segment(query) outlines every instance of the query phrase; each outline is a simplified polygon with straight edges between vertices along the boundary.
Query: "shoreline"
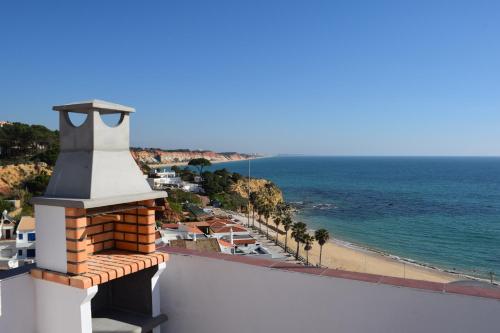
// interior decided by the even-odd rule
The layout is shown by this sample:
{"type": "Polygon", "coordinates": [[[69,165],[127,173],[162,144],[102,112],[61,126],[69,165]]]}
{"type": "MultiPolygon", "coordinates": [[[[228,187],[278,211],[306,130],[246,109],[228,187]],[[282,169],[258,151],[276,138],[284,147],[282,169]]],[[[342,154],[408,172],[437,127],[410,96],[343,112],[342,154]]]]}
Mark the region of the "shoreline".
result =
{"type": "MultiPolygon", "coordinates": [[[[478,279],[478,278],[447,271],[438,267],[429,265],[381,251],[376,250],[336,238],[331,238],[323,247],[322,262],[322,266],[335,269],[388,276],[420,280],[445,283],[461,280],[469,278],[478,279]]],[[[314,265],[319,264],[319,245],[315,241],[312,248],[309,252],[309,262],[314,265]]],[[[290,236],[291,230],[288,233],[288,249],[295,252],[296,248],[296,243],[290,236]]],[[[243,224],[247,223],[247,216],[232,212],[243,224]]],[[[299,255],[305,258],[306,254],[303,248],[303,244],[300,244],[299,255]]],[[[269,230],[270,239],[274,240],[276,236],[276,231],[269,230]]],[[[263,221],[261,230],[265,235],[266,229],[266,225],[263,221]]],[[[284,235],[279,235],[278,240],[284,244],[284,235]]],[[[255,223],[255,228],[259,230],[259,224],[256,216],[255,223]]],[[[252,225],[252,219],[250,216],[250,225],[252,225]]],[[[270,218],[270,225],[274,226],[270,218]]],[[[309,229],[310,234],[314,232],[309,229]]],[[[280,225],[280,230],[284,231],[280,225]]]]}
{"type": "MultiPolygon", "coordinates": [[[[210,160],[211,165],[225,163],[240,162],[252,160],[256,160],[261,159],[273,157],[274,156],[258,156],[260,157],[255,157],[243,159],[235,160],[210,160]]],[[[184,161],[180,162],[159,163],[146,164],[150,167],[153,168],[169,167],[176,166],[187,166],[189,162],[190,161],[184,161]]]]}
{"type": "MultiPolygon", "coordinates": [[[[443,268],[441,268],[435,265],[414,260],[410,258],[403,257],[386,252],[382,250],[375,249],[359,244],[337,238],[332,238],[327,242],[331,242],[339,246],[342,246],[357,251],[364,252],[362,253],[377,255],[387,259],[396,261],[402,264],[411,265],[424,269],[433,271],[449,275],[459,280],[467,279],[483,281],[489,282],[487,279],[475,276],[468,275],[457,271],[453,271],[443,268]]],[[[311,228],[310,232],[312,235],[313,230],[311,228]]]]}

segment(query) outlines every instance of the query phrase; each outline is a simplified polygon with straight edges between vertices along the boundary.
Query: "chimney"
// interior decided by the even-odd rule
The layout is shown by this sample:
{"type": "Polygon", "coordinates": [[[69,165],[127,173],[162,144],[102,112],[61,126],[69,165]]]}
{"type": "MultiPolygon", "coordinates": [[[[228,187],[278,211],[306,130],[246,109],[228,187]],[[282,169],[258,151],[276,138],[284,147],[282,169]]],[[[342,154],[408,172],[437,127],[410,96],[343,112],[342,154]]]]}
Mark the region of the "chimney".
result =
{"type": "Polygon", "coordinates": [[[152,191],[129,151],[129,120],[134,108],[98,100],[54,106],[53,110],[59,112],[60,132],[60,153],[44,197],[33,197],[37,227],[37,267],[31,271],[36,287],[37,332],[92,332],[93,317],[109,310],[112,304],[118,304],[122,308],[159,321],[159,301],[159,293],[156,283],[169,257],[163,253],[156,253],[155,238],[155,199],[167,197],[166,191],[152,191]],[[151,304],[139,304],[127,291],[131,286],[145,288],[146,301],[151,304]],[[120,118],[116,126],[107,126],[100,117],[108,114],[119,114],[120,118]],[[86,119],[79,127],[73,124],[69,116],[71,112],[86,114],[86,119]],[[110,294],[111,289],[121,291],[110,294]]]}
{"type": "Polygon", "coordinates": [[[232,227],[230,229],[230,242],[233,246],[234,244],[234,235],[232,227]]]}
{"type": "Polygon", "coordinates": [[[98,100],[54,106],[53,110],[59,112],[60,136],[60,153],[49,184],[44,197],[63,198],[90,199],[146,194],[152,191],[132,157],[129,150],[129,122],[130,114],[136,111],[133,108],[121,105],[98,100]],[[101,116],[110,114],[120,114],[120,121],[112,128],[102,121],[101,116]],[[71,121],[68,113],[78,113],[86,115],[86,119],[82,125],[76,127],[71,121]]]}

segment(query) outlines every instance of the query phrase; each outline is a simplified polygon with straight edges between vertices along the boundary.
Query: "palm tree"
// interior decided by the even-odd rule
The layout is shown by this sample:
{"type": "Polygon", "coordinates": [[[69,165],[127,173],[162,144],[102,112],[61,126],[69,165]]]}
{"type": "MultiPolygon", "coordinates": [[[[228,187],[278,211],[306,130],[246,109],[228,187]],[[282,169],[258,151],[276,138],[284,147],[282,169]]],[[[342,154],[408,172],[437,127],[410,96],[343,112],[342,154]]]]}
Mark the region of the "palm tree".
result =
{"type": "Polygon", "coordinates": [[[298,261],[299,253],[299,247],[304,235],[306,234],[307,227],[305,223],[301,222],[296,222],[294,225],[293,223],[291,237],[296,241],[297,245],[296,250],[296,254],[295,256],[298,261]]]}
{"type": "Polygon", "coordinates": [[[255,224],[255,211],[257,203],[257,192],[251,192],[249,196],[249,201],[251,205],[252,209],[252,225],[254,228],[255,224]]]}
{"type": "Polygon", "coordinates": [[[276,226],[276,235],[275,244],[278,245],[279,227],[283,220],[286,207],[287,203],[281,202],[276,206],[276,208],[273,213],[273,221],[276,226]]]}
{"type": "Polygon", "coordinates": [[[263,231],[262,230],[261,226],[262,220],[263,210],[264,208],[260,201],[257,201],[256,203],[256,207],[258,216],[259,228],[259,232],[263,231]]]}
{"type": "Polygon", "coordinates": [[[312,245],[315,238],[307,233],[303,236],[302,241],[304,244],[304,249],[306,252],[306,265],[309,265],[308,255],[310,250],[312,249],[312,245]]]}
{"type": "Polygon", "coordinates": [[[266,220],[266,238],[269,239],[269,219],[271,215],[273,212],[272,206],[270,204],[266,203],[264,206],[263,214],[266,220]]]}
{"type": "Polygon", "coordinates": [[[288,232],[292,226],[293,222],[293,221],[290,213],[289,215],[288,213],[284,215],[282,222],[283,227],[285,231],[285,252],[287,252],[287,244],[288,232]]]}
{"type": "Polygon", "coordinates": [[[330,237],[329,232],[325,229],[319,229],[315,231],[315,238],[320,246],[319,266],[321,266],[322,260],[322,248],[324,244],[328,241],[330,237]]]}

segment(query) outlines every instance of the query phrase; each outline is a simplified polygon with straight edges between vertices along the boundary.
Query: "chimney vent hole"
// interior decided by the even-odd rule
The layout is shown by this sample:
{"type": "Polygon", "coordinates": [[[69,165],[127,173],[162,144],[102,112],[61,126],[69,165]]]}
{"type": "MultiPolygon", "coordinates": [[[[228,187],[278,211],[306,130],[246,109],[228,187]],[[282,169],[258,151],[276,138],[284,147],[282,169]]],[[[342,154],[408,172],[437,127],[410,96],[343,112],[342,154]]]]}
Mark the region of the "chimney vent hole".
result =
{"type": "Polygon", "coordinates": [[[67,119],[71,125],[75,127],[79,127],[84,124],[87,119],[87,115],[88,116],[86,113],[68,112],[67,113],[67,119]]]}
{"type": "Polygon", "coordinates": [[[123,120],[124,116],[124,112],[116,113],[101,113],[100,111],[100,116],[103,122],[109,127],[116,127],[120,125],[123,120]]]}

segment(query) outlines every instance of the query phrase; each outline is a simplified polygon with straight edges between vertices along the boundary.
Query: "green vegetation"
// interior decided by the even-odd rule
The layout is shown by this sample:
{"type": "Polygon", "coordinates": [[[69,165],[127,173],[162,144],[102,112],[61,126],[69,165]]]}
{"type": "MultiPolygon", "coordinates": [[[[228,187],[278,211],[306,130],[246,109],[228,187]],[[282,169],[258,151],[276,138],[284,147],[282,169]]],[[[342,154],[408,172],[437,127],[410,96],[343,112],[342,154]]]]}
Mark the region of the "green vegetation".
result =
{"type": "Polygon", "coordinates": [[[293,224],[292,229],[291,237],[295,240],[297,245],[296,250],[296,254],[295,256],[298,261],[299,258],[299,247],[301,242],[302,244],[305,235],[307,234],[307,226],[305,223],[301,222],[297,222],[293,224]]]}
{"type": "Polygon", "coordinates": [[[219,202],[222,208],[230,210],[240,211],[248,206],[248,200],[237,193],[233,191],[233,185],[239,180],[243,178],[239,173],[232,173],[224,168],[213,172],[205,171],[202,175],[202,186],[206,194],[210,199],[210,200],[219,202]]]}
{"type": "Polygon", "coordinates": [[[291,211],[290,214],[288,214],[284,217],[282,221],[283,227],[285,231],[285,240],[284,249],[286,253],[287,251],[287,245],[288,233],[291,227],[292,227],[293,221],[291,215],[291,211]]]}
{"type": "Polygon", "coordinates": [[[8,201],[4,200],[0,200],[0,214],[5,210],[7,210],[7,212],[11,211],[13,208],[14,207],[12,203],[8,201]]]}
{"type": "Polygon", "coordinates": [[[320,247],[319,266],[321,266],[322,260],[322,249],[324,244],[328,241],[330,237],[329,232],[325,229],[319,229],[315,231],[315,238],[317,241],[320,247]]]}
{"type": "Polygon", "coordinates": [[[44,162],[50,165],[54,165],[59,150],[58,131],[53,131],[48,129],[44,126],[38,125],[30,125],[16,122],[11,124],[6,124],[0,128],[0,160],[2,164],[20,163],[31,162],[44,162]]]}
{"type": "Polygon", "coordinates": [[[48,185],[50,178],[50,176],[43,172],[40,174],[26,180],[23,184],[23,188],[24,188],[33,196],[40,196],[44,193],[46,188],[48,185]]]}
{"type": "Polygon", "coordinates": [[[292,212],[292,207],[288,204],[284,202],[280,202],[276,207],[276,208],[273,213],[273,219],[274,223],[276,226],[276,245],[278,245],[278,235],[279,225],[283,223],[285,230],[285,251],[286,249],[287,235],[288,229],[289,229],[292,222],[291,216],[292,212]]]}
{"type": "Polygon", "coordinates": [[[309,256],[309,251],[310,249],[311,251],[313,242],[315,239],[314,237],[306,233],[305,233],[302,238],[302,242],[304,243],[304,249],[306,252],[306,265],[309,265],[308,254],[309,256]]]}
{"type": "Polygon", "coordinates": [[[282,219],[282,211],[278,212],[277,209],[279,207],[283,207],[284,203],[280,202],[276,202],[277,193],[281,193],[279,189],[274,183],[268,182],[258,192],[254,192],[250,193],[250,200],[252,207],[252,211],[255,212],[256,211],[258,215],[259,225],[259,230],[261,225],[261,218],[263,215],[266,220],[266,236],[269,240],[269,219],[271,216],[278,217],[278,226],[282,219]]]}
{"type": "Polygon", "coordinates": [[[194,177],[195,175],[192,170],[188,167],[181,168],[177,166],[172,166],[171,169],[173,171],[184,181],[190,182],[194,182],[194,177]]]}
{"type": "Polygon", "coordinates": [[[193,166],[197,168],[200,176],[201,177],[203,173],[203,169],[208,166],[211,166],[211,162],[208,160],[204,158],[197,158],[189,161],[188,165],[191,166],[193,166]]]}
{"type": "Polygon", "coordinates": [[[193,193],[188,192],[178,189],[167,189],[168,196],[167,200],[171,208],[175,211],[180,212],[182,211],[182,204],[186,203],[190,203],[198,205],[203,204],[199,196],[193,193]],[[181,209],[177,209],[179,206],[181,209]]]}

